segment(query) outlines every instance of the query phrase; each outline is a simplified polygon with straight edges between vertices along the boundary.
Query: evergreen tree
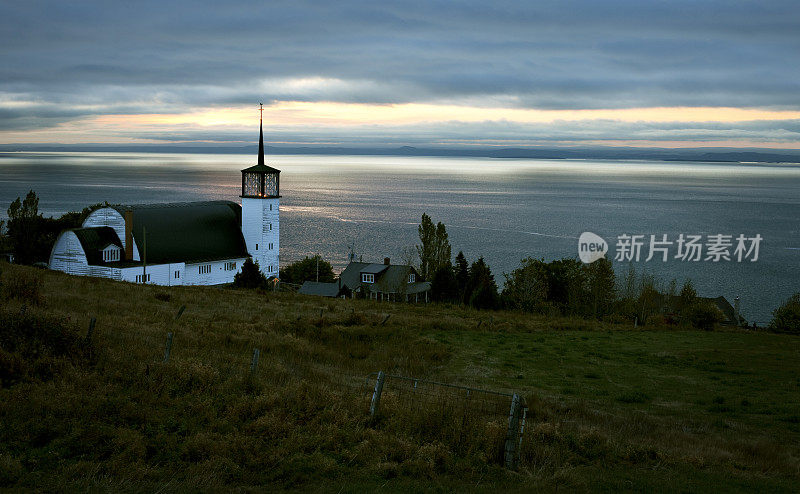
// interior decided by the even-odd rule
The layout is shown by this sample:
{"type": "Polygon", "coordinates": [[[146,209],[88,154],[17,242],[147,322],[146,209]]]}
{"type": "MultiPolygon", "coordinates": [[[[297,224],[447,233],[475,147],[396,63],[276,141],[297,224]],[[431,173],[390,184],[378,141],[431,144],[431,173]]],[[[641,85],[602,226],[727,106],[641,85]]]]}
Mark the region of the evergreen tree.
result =
{"type": "Polygon", "coordinates": [[[465,294],[469,278],[469,265],[462,251],[460,251],[456,257],[455,262],[454,273],[458,292],[457,295],[460,302],[466,302],[465,298],[465,294]]]}
{"type": "Polygon", "coordinates": [[[253,289],[256,288],[265,288],[268,286],[268,282],[264,274],[260,270],[258,263],[253,261],[252,258],[247,258],[243,264],[241,271],[235,274],[233,284],[236,287],[253,289]]]}
{"type": "Polygon", "coordinates": [[[467,285],[467,299],[468,305],[478,309],[495,309],[498,305],[498,301],[497,286],[495,282],[494,277],[489,267],[485,262],[482,256],[471,265],[469,272],[469,279],[467,285]]]}
{"type": "Polygon", "coordinates": [[[431,281],[431,296],[434,301],[445,302],[460,302],[459,290],[455,275],[451,266],[445,266],[435,272],[431,281]]]}

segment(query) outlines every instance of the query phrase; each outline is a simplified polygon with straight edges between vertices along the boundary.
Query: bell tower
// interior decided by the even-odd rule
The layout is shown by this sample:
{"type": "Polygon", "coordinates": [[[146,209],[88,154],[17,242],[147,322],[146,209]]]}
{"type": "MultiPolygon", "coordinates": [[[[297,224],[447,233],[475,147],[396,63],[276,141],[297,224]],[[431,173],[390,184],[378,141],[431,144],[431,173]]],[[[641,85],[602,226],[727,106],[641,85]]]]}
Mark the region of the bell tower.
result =
{"type": "Polygon", "coordinates": [[[258,162],[256,165],[242,170],[242,190],[241,194],[242,208],[242,231],[247,249],[253,260],[257,262],[262,273],[268,277],[278,277],[279,267],[279,170],[265,165],[264,160],[263,129],[263,104],[261,110],[258,162]]]}

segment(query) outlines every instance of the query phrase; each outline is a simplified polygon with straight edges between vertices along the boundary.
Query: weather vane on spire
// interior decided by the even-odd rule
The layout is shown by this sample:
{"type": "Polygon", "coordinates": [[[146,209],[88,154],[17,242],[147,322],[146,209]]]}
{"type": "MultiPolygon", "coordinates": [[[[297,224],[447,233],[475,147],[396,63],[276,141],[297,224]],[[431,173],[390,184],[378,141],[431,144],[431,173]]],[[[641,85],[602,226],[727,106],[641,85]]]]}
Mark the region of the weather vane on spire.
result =
{"type": "Polygon", "coordinates": [[[260,107],[260,118],[263,119],[263,102],[261,102],[259,103],[260,107]]]}

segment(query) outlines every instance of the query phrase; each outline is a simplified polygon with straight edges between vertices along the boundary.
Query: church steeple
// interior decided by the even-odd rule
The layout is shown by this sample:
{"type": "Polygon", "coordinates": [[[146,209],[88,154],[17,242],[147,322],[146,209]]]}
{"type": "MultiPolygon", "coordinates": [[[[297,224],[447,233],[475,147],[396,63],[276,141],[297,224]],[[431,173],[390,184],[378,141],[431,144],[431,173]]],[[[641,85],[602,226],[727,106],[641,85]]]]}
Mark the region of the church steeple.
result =
{"type": "Polygon", "coordinates": [[[280,171],[265,164],[263,138],[263,104],[260,104],[260,110],[262,114],[260,121],[259,148],[257,165],[242,170],[242,193],[240,197],[245,198],[275,198],[280,197],[279,182],[279,177],[280,171]]]}
{"type": "Polygon", "coordinates": [[[279,246],[280,242],[279,225],[280,195],[279,181],[280,171],[265,164],[263,137],[263,104],[260,104],[261,115],[259,129],[259,147],[257,164],[242,171],[241,217],[242,225],[242,235],[245,240],[249,254],[259,267],[261,272],[268,277],[277,277],[279,273],[279,246]]]}
{"type": "Polygon", "coordinates": [[[260,110],[261,114],[260,119],[260,127],[259,148],[258,161],[258,165],[265,165],[264,156],[263,133],[263,103],[260,103],[260,110]]]}

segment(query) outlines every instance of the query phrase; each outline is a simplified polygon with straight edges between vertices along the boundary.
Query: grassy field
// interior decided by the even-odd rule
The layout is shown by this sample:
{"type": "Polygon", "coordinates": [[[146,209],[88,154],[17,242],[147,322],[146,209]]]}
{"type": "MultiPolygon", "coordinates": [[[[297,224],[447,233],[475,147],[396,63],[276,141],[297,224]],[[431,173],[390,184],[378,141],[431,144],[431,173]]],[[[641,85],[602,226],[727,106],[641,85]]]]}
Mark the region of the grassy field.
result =
{"type": "Polygon", "coordinates": [[[702,332],[660,328],[638,329],[578,320],[544,318],[504,312],[481,312],[450,306],[411,306],[204,287],[163,288],[76,277],[2,264],[0,300],[0,488],[133,491],[298,490],[328,492],[466,490],[481,491],[580,490],[603,491],[795,491],[800,480],[800,337],[733,330],[702,332]],[[377,371],[524,394],[530,408],[519,470],[507,471],[498,459],[498,431],[504,424],[471,422],[466,436],[439,417],[426,416],[389,398],[382,417],[370,421],[364,390],[365,376],[377,371]],[[166,332],[175,333],[170,361],[162,364],[166,332]],[[257,374],[250,377],[249,368],[253,347],[262,351],[257,374]],[[98,318],[92,342],[84,341],[90,317],[98,318]],[[174,316],[183,304],[187,310],[176,322],[174,316]],[[42,284],[34,304],[36,279],[42,284]]]}

